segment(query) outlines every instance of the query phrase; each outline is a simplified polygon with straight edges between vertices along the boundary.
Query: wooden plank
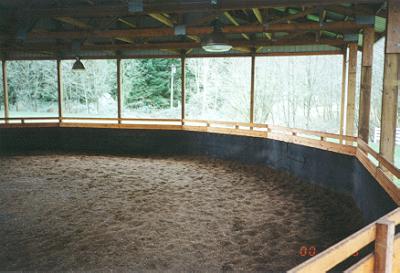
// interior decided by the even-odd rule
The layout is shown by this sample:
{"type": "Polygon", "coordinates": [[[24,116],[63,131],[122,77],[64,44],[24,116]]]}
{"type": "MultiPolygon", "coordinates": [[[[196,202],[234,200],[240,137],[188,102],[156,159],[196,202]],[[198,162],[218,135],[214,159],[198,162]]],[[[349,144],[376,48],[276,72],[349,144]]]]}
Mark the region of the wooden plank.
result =
{"type": "Polygon", "coordinates": [[[387,160],[374,150],[366,143],[360,139],[358,141],[358,147],[365,152],[372,155],[379,163],[382,166],[393,175],[398,178],[400,179],[400,170],[390,162],[387,160]]]}
{"type": "MultiPolygon", "coordinates": [[[[326,250],[320,254],[308,260],[302,264],[288,271],[288,273],[318,273],[325,272],[332,268],[346,259],[367,245],[375,240],[376,234],[376,222],[374,222],[326,250]]],[[[400,208],[398,208],[379,219],[380,220],[392,221],[395,225],[400,223],[400,208]]]]}
{"type": "Polygon", "coordinates": [[[71,17],[65,16],[61,16],[59,17],[55,17],[53,18],[61,22],[69,24],[76,27],[84,29],[88,29],[88,30],[93,28],[93,27],[86,23],[82,21],[71,17]]]}
{"type": "Polygon", "coordinates": [[[383,91],[382,101],[381,126],[380,151],[382,156],[390,162],[394,162],[395,134],[397,119],[398,92],[400,77],[400,30],[399,24],[400,10],[400,0],[388,0],[388,13],[386,43],[384,72],[383,91]]]}
{"type": "Polygon", "coordinates": [[[371,97],[372,75],[373,49],[373,45],[375,41],[375,31],[373,27],[369,27],[364,29],[363,42],[363,55],[362,59],[361,82],[360,96],[359,109],[359,129],[358,134],[361,139],[367,143],[369,142],[369,127],[370,119],[371,97]]]}
{"type": "Polygon", "coordinates": [[[374,267],[374,272],[385,273],[392,273],[393,259],[393,248],[395,229],[395,222],[381,220],[376,223],[376,234],[374,256],[375,254],[374,267]]]}
{"type": "MultiPolygon", "coordinates": [[[[166,14],[153,13],[149,13],[149,16],[157,20],[163,24],[172,28],[174,28],[175,24],[175,22],[169,18],[164,15],[166,14]]],[[[194,35],[186,35],[188,38],[193,40],[197,42],[200,42],[201,40],[200,38],[194,35]]]]}
{"type": "Polygon", "coordinates": [[[2,82],[3,86],[3,91],[4,107],[4,111],[5,123],[8,123],[7,118],[9,118],[9,109],[8,88],[7,75],[6,62],[4,59],[2,62],[2,72],[3,78],[2,82]]]}
{"type": "Polygon", "coordinates": [[[374,241],[376,232],[376,228],[375,224],[371,224],[331,247],[322,253],[308,260],[304,263],[298,266],[293,269],[288,271],[288,273],[318,273],[325,272],[329,270],[355,253],[370,243],[374,241]]]}
{"type": "Polygon", "coordinates": [[[25,120],[57,120],[60,118],[56,117],[16,117],[14,118],[0,118],[0,120],[4,120],[8,119],[9,121],[13,121],[20,120],[18,121],[25,120]]]}
{"type": "MultiPolygon", "coordinates": [[[[67,37],[71,39],[96,38],[104,38],[125,37],[129,38],[138,37],[152,37],[175,36],[175,30],[170,27],[162,27],[160,28],[146,28],[126,29],[110,30],[78,31],[58,31],[48,32],[44,31],[40,32],[32,32],[28,34],[28,40],[33,39],[43,39],[47,38],[60,39],[67,37]]],[[[222,32],[229,34],[255,33],[272,32],[293,32],[316,31],[324,30],[329,31],[339,30],[344,31],[358,31],[363,27],[354,22],[347,22],[339,21],[322,24],[310,22],[312,23],[281,24],[263,25],[257,24],[235,25],[227,25],[222,28],[222,32]]],[[[207,26],[191,26],[186,28],[187,35],[210,35],[213,31],[213,27],[207,26]]]]}
{"type": "Polygon", "coordinates": [[[388,194],[399,207],[400,205],[400,190],[388,177],[385,173],[381,168],[377,168],[375,178],[382,187],[388,194]]]}
{"type": "MultiPolygon", "coordinates": [[[[202,44],[199,42],[186,42],[170,41],[172,42],[148,43],[142,44],[138,43],[128,44],[90,44],[92,45],[86,44],[79,49],[82,51],[96,51],[105,50],[109,51],[118,50],[141,50],[146,49],[150,50],[165,49],[186,49],[201,48],[202,44]]],[[[306,38],[302,39],[294,39],[289,41],[283,40],[257,40],[253,41],[241,40],[232,40],[228,42],[235,48],[244,47],[258,47],[280,45],[321,45],[342,46],[346,43],[341,39],[320,39],[318,42],[311,38],[306,38]]],[[[22,46],[10,45],[0,46],[0,51],[11,52],[38,52],[47,51],[51,52],[60,51],[66,51],[71,49],[71,44],[64,44],[60,45],[47,43],[29,43],[22,46]]],[[[135,57],[137,58],[142,58],[147,56],[147,58],[154,58],[155,55],[144,55],[135,57]]],[[[236,56],[249,56],[249,54],[238,54],[237,52],[236,56]]],[[[211,55],[206,53],[207,57],[215,56],[218,54],[211,55]]],[[[258,54],[259,56],[268,55],[275,55],[273,54],[258,54]]],[[[176,55],[165,55],[167,56],[176,58],[176,55]]],[[[115,58],[115,54],[113,57],[106,57],[109,58],[115,58]]],[[[63,38],[54,38],[58,40],[63,38]]],[[[105,55],[100,58],[105,58],[105,55]]],[[[224,55],[219,54],[220,57],[224,55]]],[[[200,55],[204,57],[206,55],[200,55]]]]}
{"type": "Polygon", "coordinates": [[[347,99],[346,116],[346,135],[354,136],[355,112],[355,106],[356,84],[357,62],[357,55],[358,45],[355,43],[351,43],[349,46],[349,54],[348,77],[347,99]]]}
{"type": "MultiPolygon", "coordinates": [[[[350,268],[343,272],[346,273],[374,273],[374,261],[375,257],[373,253],[371,253],[350,268]]],[[[400,273],[400,234],[399,234],[397,235],[396,235],[394,240],[393,261],[393,273],[400,273]]]]}
{"type": "MultiPolygon", "coordinates": [[[[236,19],[232,17],[232,16],[227,10],[225,13],[224,11],[224,15],[233,25],[237,26],[241,26],[240,25],[236,19]]],[[[246,39],[246,40],[250,40],[250,38],[247,34],[243,33],[241,33],[242,37],[246,39]]]]}
{"type": "Polygon", "coordinates": [[[357,263],[348,269],[343,272],[345,273],[374,273],[374,261],[375,257],[373,254],[369,254],[357,263]]]}
{"type": "MultiPolygon", "coordinates": [[[[342,82],[341,99],[340,118],[340,136],[344,135],[344,121],[346,94],[346,89],[347,69],[347,52],[346,49],[343,53],[342,72],[342,82]]],[[[343,140],[341,136],[340,141],[340,143],[343,143],[343,140]]]]}
{"type": "Polygon", "coordinates": [[[122,115],[122,107],[123,103],[122,99],[123,99],[122,89],[122,85],[121,68],[121,60],[119,57],[117,60],[117,109],[118,123],[122,124],[121,123],[122,115]]]}
{"type": "Polygon", "coordinates": [[[50,128],[59,127],[59,123],[57,122],[53,122],[55,123],[18,123],[14,124],[12,123],[4,124],[0,124],[0,128],[50,128]]]}
{"type": "Polygon", "coordinates": [[[386,49],[386,53],[391,54],[400,54],[400,1],[398,0],[388,0],[388,16],[387,29],[387,33],[386,38],[387,36],[386,49]]]}
{"type": "Polygon", "coordinates": [[[360,149],[358,149],[356,153],[356,157],[360,162],[370,173],[380,185],[392,199],[396,204],[400,206],[400,190],[387,176],[382,170],[382,169],[374,165],[372,162],[364,152],[360,149]]]}
{"type": "MultiPolygon", "coordinates": [[[[219,0],[217,6],[212,5],[211,1],[195,1],[195,3],[182,1],[144,1],[144,7],[143,12],[139,12],[134,14],[159,13],[172,13],[203,12],[212,12],[238,10],[257,8],[263,9],[277,7],[285,7],[289,6],[293,7],[314,6],[325,6],[342,4],[344,0],[326,0],[322,1],[318,0],[271,0],[267,1],[263,0],[249,0],[245,1],[241,0],[219,0]]],[[[95,7],[80,6],[60,8],[35,8],[30,11],[31,15],[37,17],[71,16],[82,17],[96,17],[119,16],[129,16],[133,14],[128,10],[126,5],[121,4],[119,5],[107,5],[95,7]]],[[[345,2],[349,4],[369,4],[374,3],[379,4],[383,4],[385,0],[346,0],[345,2]]]]}
{"type": "Polygon", "coordinates": [[[399,72],[399,54],[385,54],[384,83],[382,101],[381,126],[380,149],[381,155],[391,162],[394,162],[395,134],[397,119],[398,90],[399,72]]]}
{"type": "Polygon", "coordinates": [[[397,234],[395,237],[394,245],[393,262],[393,273],[400,273],[400,234],[397,234]]]}
{"type": "Polygon", "coordinates": [[[58,103],[58,115],[60,123],[62,121],[63,113],[63,94],[62,75],[62,71],[61,60],[57,60],[57,85],[58,103]]]}
{"type": "Polygon", "coordinates": [[[146,124],[112,124],[90,123],[62,123],[59,127],[66,128],[94,128],[115,129],[138,129],[159,130],[182,130],[182,126],[180,125],[162,125],[156,124],[152,125],[146,124]]]}

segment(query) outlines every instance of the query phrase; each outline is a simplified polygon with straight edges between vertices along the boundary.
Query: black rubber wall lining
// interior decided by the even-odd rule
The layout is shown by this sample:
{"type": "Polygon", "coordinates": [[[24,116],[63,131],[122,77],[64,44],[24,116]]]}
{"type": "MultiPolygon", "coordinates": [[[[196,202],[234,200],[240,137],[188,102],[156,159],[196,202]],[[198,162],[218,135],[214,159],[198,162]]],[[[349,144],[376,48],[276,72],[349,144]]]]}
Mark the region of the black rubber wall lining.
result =
{"type": "Polygon", "coordinates": [[[253,164],[262,164],[277,169],[287,171],[305,180],[352,196],[363,214],[366,223],[372,222],[395,208],[395,204],[369,173],[356,158],[314,148],[267,139],[196,132],[180,131],[139,130],[115,129],[63,128],[15,128],[13,129],[0,129],[0,153],[7,153],[41,151],[87,152],[122,154],[135,154],[146,155],[150,154],[205,155],[217,158],[233,160],[253,164]]]}

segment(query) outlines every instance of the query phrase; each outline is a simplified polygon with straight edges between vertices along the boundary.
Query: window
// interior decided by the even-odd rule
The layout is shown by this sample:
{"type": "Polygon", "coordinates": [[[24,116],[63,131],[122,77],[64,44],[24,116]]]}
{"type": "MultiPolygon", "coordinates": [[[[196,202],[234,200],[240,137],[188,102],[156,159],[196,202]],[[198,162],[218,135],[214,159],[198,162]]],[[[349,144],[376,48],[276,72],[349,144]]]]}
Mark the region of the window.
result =
{"type": "Polygon", "coordinates": [[[123,117],[128,118],[163,118],[180,119],[181,115],[181,63],[180,59],[131,59],[122,61],[123,117]]]}
{"type": "MultiPolygon", "coordinates": [[[[0,118],[4,118],[5,114],[4,109],[4,98],[3,81],[3,75],[2,70],[1,68],[0,75],[0,118]]],[[[0,60],[0,65],[2,65],[2,63],[0,60]]],[[[1,121],[0,121],[1,124],[3,122],[1,121]]]]}
{"type": "Polygon", "coordinates": [[[7,75],[9,95],[9,117],[56,117],[58,114],[58,99],[57,86],[56,65],[56,61],[7,61],[7,75]]]}
{"type": "Polygon", "coordinates": [[[342,85],[342,56],[338,55],[331,55],[327,56],[314,56],[260,57],[256,57],[255,94],[255,122],[279,125],[294,128],[298,128],[331,132],[335,133],[339,132],[340,105],[342,85]]]}
{"type": "Polygon", "coordinates": [[[381,114],[383,87],[384,65],[384,59],[385,39],[383,38],[374,44],[373,62],[372,71],[372,83],[371,98],[370,121],[370,140],[369,145],[375,150],[379,152],[379,148],[381,119],[381,114]]]}
{"type": "Polygon", "coordinates": [[[251,58],[247,57],[236,57],[234,58],[197,58],[187,59],[186,76],[187,83],[186,88],[187,97],[186,106],[186,118],[192,119],[249,122],[250,104],[251,66],[251,58]]]}
{"type": "Polygon", "coordinates": [[[74,61],[62,61],[62,73],[63,95],[63,113],[65,117],[91,117],[116,118],[118,109],[117,104],[117,67],[116,60],[82,60],[86,69],[82,71],[72,70],[74,61]]]}

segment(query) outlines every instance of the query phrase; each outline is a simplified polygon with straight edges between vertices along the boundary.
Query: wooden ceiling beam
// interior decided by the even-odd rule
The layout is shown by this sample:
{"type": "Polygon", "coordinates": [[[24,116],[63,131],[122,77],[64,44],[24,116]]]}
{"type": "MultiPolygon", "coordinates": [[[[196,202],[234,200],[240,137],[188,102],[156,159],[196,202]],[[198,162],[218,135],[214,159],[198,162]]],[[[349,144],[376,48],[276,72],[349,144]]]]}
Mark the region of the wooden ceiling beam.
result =
{"type": "MultiPolygon", "coordinates": [[[[224,12],[224,16],[234,25],[236,26],[240,26],[239,22],[228,12],[226,12],[228,11],[224,12]]],[[[243,33],[241,33],[242,37],[243,37],[247,40],[250,40],[249,36],[247,34],[243,33]]]]}
{"type": "MultiPolygon", "coordinates": [[[[152,13],[150,13],[149,16],[160,22],[169,27],[174,28],[176,22],[172,21],[173,20],[169,18],[162,14],[152,13]]],[[[200,38],[194,35],[186,35],[188,38],[197,42],[200,42],[201,40],[200,38]]]]}
{"type": "MultiPolygon", "coordinates": [[[[90,25],[85,22],[81,21],[81,20],[70,17],[56,17],[53,19],[60,21],[64,23],[71,24],[69,25],[75,26],[79,28],[87,30],[91,30],[94,29],[93,26],[90,25]]],[[[131,39],[126,37],[114,37],[114,39],[125,42],[129,43],[133,43],[135,42],[131,39]]]]}
{"type": "Polygon", "coordinates": [[[278,18],[269,22],[269,24],[286,23],[290,23],[294,20],[301,18],[302,18],[308,15],[319,11],[319,9],[317,8],[309,8],[307,9],[299,12],[295,14],[291,14],[280,18],[278,18]]]}
{"type": "MultiPolygon", "coordinates": [[[[355,32],[361,30],[363,26],[353,22],[334,22],[330,23],[326,23],[321,26],[319,23],[304,23],[288,24],[258,25],[225,26],[221,30],[227,34],[255,33],[272,32],[292,32],[315,31],[325,30],[328,31],[351,32],[355,32]]],[[[72,39],[77,39],[91,37],[104,38],[123,37],[127,37],[131,38],[136,37],[152,37],[175,36],[175,31],[171,28],[145,28],[141,29],[118,30],[90,31],[73,31],[51,32],[33,32],[28,34],[28,40],[37,39],[45,39],[49,38],[58,39],[63,39],[67,38],[72,39]]],[[[207,35],[212,33],[213,29],[210,25],[210,27],[187,27],[186,31],[187,35],[207,35]]]]}
{"type": "MultiPolygon", "coordinates": [[[[264,19],[262,15],[262,14],[258,8],[253,8],[252,10],[258,22],[262,25],[264,24],[264,19]]],[[[271,34],[269,33],[264,32],[263,34],[269,39],[271,40],[272,38],[271,34]]]]}
{"type": "Polygon", "coordinates": [[[71,25],[82,29],[93,29],[93,27],[85,22],[82,21],[71,17],[54,17],[55,20],[71,25]]]}
{"type": "MultiPolygon", "coordinates": [[[[199,12],[205,12],[226,11],[259,8],[267,8],[291,6],[291,7],[312,6],[320,6],[339,5],[344,3],[353,4],[384,4],[384,0],[304,0],[271,0],[267,1],[263,0],[249,0],[245,1],[241,0],[219,0],[218,6],[216,7],[208,0],[202,0],[195,3],[176,1],[144,1],[143,14],[154,13],[176,13],[199,12]]],[[[45,17],[65,16],[76,17],[92,17],[115,16],[128,16],[134,14],[128,11],[128,5],[124,4],[120,5],[111,5],[94,7],[80,6],[82,7],[64,8],[51,8],[33,9],[28,12],[34,16],[45,17]]]]}
{"type": "Polygon", "coordinates": [[[132,28],[136,28],[137,27],[136,24],[133,23],[128,21],[128,20],[122,18],[118,18],[118,21],[132,28]]]}
{"type": "MultiPolygon", "coordinates": [[[[88,45],[84,45],[79,49],[82,51],[86,51],[131,50],[150,50],[173,49],[182,49],[201,48],[201,43],[195,42],[165,42],[163,43],[130,44],[124,44],[88,45]]],[[[263,46],[292,45],[321,45],[342,46],[346,44],[343,40],[335,39],[321,39],[317,42],[313,39],[307,38],[302,39],[296,39],[288,41],[286,40],[271,41],[265,40],[250,41],[244,40],[232,40],[228,42],[235,48],[245,47],[246,48],[255,48],[263,46]]],[[[26,44],[22,46],[12,46],[14,45],[0,47],[0,50],[6,52],[23,51],[27,52],[32,51],[71,51],[72,45],[38,44],[26,44]]]]}

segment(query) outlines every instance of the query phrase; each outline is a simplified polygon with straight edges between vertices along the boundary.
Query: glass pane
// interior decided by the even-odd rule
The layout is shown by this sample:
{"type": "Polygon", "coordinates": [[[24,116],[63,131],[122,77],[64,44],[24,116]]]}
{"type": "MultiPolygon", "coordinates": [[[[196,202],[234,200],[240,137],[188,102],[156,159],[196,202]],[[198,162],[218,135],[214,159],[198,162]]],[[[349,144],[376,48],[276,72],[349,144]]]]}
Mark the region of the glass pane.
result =
{"type": "Polygon", "coordinates": [[[339,55],[321,56],[256,57],[256,64],[255,93],[255,122],[279,125],[294,128],[298,128],[338,133],[339,129],[340,106],[342,83],[342,65],[343,57],[339,55]]]}
{"type": "Polygon", "coordinates": [[[385,41],[384,37],[374,44],[374,51],[372,71],[372,86],[371,95],[370,130],[370,146],[374,149],[379,152],[380,131],[381,119],[381,108],[383,89],[384,62],[385,41]]]}
{"type": "Polygon", "coordinates": [[[356,94],[355,100],[355,104],[354,123],[354,130],[353,135],[356,136],[358,135],[358,131],[359,127],[358,128],[359,114],[359,106],[360,98],[361,82],[361,78],[362,58],[362,53],[361,51],[357,51],[357,62],[356,81],[356,90],[355,94],[356,94]]]}
{"type": "Polygon", "coordinates": [[[181,63],[180,59],[131,59],[122,61],[122,75],[123,97],[123,117],[128,118],[166,118],[181,119],[181,63]]]}
{"type": "Polygon", "coordinates": [[[187,60],[186,75],[187,84],[186,87],[187,96],[186,107],[186,118],[191,119],[198,119],[230,121],[249,122],[250,100],[251,58],[247,57],[238,57],[234,58],[195,58],[187,60]]]}
{"type": "MultiPolygon", "coordinates": [[[[0,118],[4,118],[4,95],[3,90],[4,92],[3,87],[3,75],[2,70],[0,67],[1,72],[0,70],[0,118]]],[[[0,60],[0,65],[2,65],[2,63],[0,60]]],[[[1,120],[0,122],[1,124],[1,120]]]]}
{"type": "Polygon", "coordinates": [[[64,117],[89,117],[116,118],[118,110],[117,103],[117,67],[116,60],[82,60],[86,70],[71,70],[75,61],[69,60],[67,61],[62,61],[63,104],[64,117]]]}
{"type": "Polygon", "coordinates": [[[58,105],[57,80],[56,61],[9,61],[7,64],[7,76],[9,91],[9,117],[58,117],[58,105]]]}

